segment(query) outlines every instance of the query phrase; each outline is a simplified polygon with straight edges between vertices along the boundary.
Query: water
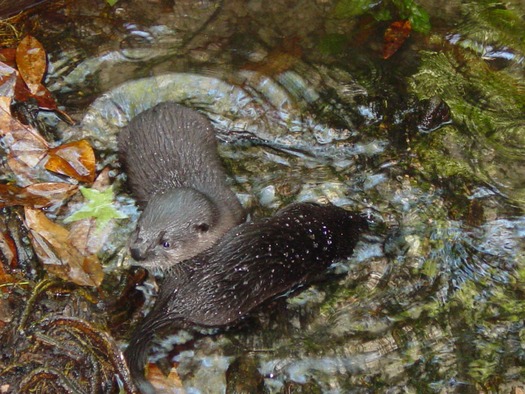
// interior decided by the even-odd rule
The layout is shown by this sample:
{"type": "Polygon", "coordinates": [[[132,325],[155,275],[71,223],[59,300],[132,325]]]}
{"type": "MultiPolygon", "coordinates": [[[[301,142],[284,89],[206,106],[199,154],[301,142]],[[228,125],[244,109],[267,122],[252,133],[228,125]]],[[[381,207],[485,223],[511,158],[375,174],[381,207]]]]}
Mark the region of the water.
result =
{"type": "Polygon", "coordinates": [[[235,382],[242,381],[246,392],[269,392],[509,392],[514,387],[522,387],[525,376],[525,250],[525,153],[524,6],[519,2],[420,2],[431,17],[430,33],[414,33],[399,52],[386,61],[381,58],[382,32],[387,25],[370,17],[336,18],[333,12],[335,1],[235,1],[119,2],[112,8],[82,0],[68,6],[68,17],[43,24],[41,38],[50,54],[48,85],[70,113],[83,120],[78,127],[62,129],[63,139],[90,138],[102,163],[115,166],[115,134],[133,115],[161,101],[175,100],[202,111],[214,121],[221,143],[220,152],[232,177],[232,187],[255,216],[268,214],[292,201],[329,201],[348,208],[368,212],[378,224],[360,243],[354,257],[336,268],[342,275],[308,289],[278,306],[277,311],[262,310],[239,329],[197,340],[191,350],[175,355],[182,381],[188,392],[234,392],[235,382]],[[452,122],[427,133],[417,130],[417,119],[425,99],[439,96],[450,109],[452,122]]]}

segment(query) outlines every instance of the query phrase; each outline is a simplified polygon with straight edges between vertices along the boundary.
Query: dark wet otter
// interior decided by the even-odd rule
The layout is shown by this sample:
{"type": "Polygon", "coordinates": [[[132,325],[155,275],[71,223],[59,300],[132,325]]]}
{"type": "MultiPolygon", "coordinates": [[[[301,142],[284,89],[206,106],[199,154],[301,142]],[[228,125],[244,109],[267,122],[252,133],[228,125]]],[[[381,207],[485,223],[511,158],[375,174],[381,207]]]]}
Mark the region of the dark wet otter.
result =
{"type": "Polygon", "coordinates": [[[244,212],[234,193],[229,189],[225,181],[225,174],[217,152],[217,146],[213,129],[209,121],[202,115],[195,111],[172,102],[166,102],[140,113],[121,132],[118,137],[119,149],[133,194],[145,207],[130,241],[130,250],[133,258],[146,268],[165,268],[196,255],[211,246],[227,231],[244,220],[244,212]]]}
{"type": "Polygon", "coordinates": [[[144,379],[144,367],[153,335],[160,329],[168,327],[172,329],[186,328],[194,326],[212,327],[229,326],[240,320],[255,307],[267,300],[320,277],[334,260],[349,256],[355,247],[360,233],[366,226],[366,221],[361,216],[331,205],[323,206],[311,203],[292,204],[279,212],[275,216],[255,222],[242,224],[230,230],[220,241],[207,251],[176,266],[162,284],[158,297],[151,311],[135,329],[125,354],[133,378],[143,393],[155,393],[153,387],[144,379]]]}

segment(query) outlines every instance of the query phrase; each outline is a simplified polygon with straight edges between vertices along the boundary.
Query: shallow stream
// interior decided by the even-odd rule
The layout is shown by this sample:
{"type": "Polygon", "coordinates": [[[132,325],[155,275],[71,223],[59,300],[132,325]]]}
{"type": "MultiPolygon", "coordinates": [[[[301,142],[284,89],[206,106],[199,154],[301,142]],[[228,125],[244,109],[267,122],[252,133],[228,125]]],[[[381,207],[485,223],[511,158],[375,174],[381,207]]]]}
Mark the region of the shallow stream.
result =
{"type": "MultiPolygon", "coordinates": [[[[253,1],[128,0],[110,7],[102,1],[79,0],[68,5],[65,17],[44,19],[35,35],[44,43],[50,60],[46,84],[80,125],[61,128],[61,140],[88,138],[95,148],[100,168],[110,165],[119,185],[118,198],[129,206],[130,217],[117,232],[106,262],[112,268],[137,215],[116,162],[116,133],[134,115],[158,102],[173,100],[201,111],[214,122],[233,189],[254,217],[266,216],[293,201],[320,201],[367,213],[377,225],[364,235],[352,259],[338,263],[332,278],[258,312],[241,327],[198,339],[182,351],[171,353],[186,393],[248,392],[252,393],[493,392],[523,392],[525,385],[525,94],[524,64],[525,8],[520,1],[419,1],[419,7],[431,17],[428,31],[414,31],[398,52],[386,60],[382,57],[383,33],[390,22],[376,16],[377,4],[399,18],[401,3],[317,0],[253,1]],[[350,3],[369,3],[367,12],[352,15],[343,8],[350,3]],[[439,103],[441,111],[431,111],[439,103]]],[[[182,338],[168,338],[169,344],[182,338]]]]}

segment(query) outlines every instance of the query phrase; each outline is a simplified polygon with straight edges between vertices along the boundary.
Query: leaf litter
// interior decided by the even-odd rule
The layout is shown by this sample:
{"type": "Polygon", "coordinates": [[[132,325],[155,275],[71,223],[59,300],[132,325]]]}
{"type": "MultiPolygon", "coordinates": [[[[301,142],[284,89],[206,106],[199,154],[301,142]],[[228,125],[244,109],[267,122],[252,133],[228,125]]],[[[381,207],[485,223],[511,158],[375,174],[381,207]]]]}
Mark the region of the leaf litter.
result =
{"type": "MultiPolygon", "coordinates": [[[[74,122],[58,105],[43,83],[47,65],[45,49],[35,37],[26,36],[13,48],[1,49],[0,54],[0,150],[5,157],[0,176],[0,207],[3,211],[3,219],[0,224],[0,334],[13,331],[17,335],[1,335],[0,352],[6,356],[0,363],[1,391],[68,391],[90,386],[89,392],[99,390],[101,384],[119,386],[127,392],[136,392],[116,342],[107,332],[109,323],[99,309],[107,306],[106,282],[116,279],[107,279],[99,254],[114,230],[114,220],[126,217],[114,206],[114,195],[108,168],[97,174],[95,153],[88,140],[68,141],[59,144],[46,140],[34,126],[14,116],[11,111],[13,103],[37,102],[39,111],[53,111],[68,124],[74,122]]],[[[111,297],[119,297],[112,287],[111,297]]]]}
{"type": "MultiPolygon", "coordinates": [[[[32,245],[46,272],[78,285],[99,287],[104,277],[102,266],[97,255],[110,233],[112,220],[126,217],[113,206],[114,195],[105,170],[102,179],[96,184],[96,159],[93,148],[87,140],[71,141],[53,147],[34,127],[22,123],[11,115],[10,109],[13,102],[23,102],[31,97],[35,98],[41,110],[55,110],[63,118],[71,119],[58,106],[42,83],[46,70],[47,62],[45,49],[35,37],[28,35],[17,44],[14,68],[0,61],[0,137],[7,156],[7,170],[0,185],[0,208],[22,206],[26,225],[32,245]],[[51,220],[41,209],[45,208],[50,212],[64,211],[66,204],[80,190],[87,202],[64,222],[80,221],[69,229],[51,220]]],[[[7,233],[2,239],[9,239],[7,233]]]]}

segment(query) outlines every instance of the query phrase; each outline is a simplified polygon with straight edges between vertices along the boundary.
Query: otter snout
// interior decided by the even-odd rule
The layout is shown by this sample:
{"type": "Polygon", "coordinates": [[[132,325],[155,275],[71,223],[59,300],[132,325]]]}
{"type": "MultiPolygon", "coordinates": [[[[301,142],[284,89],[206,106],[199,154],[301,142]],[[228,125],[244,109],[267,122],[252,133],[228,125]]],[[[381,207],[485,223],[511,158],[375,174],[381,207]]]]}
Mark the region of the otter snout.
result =
{"type": "Polygon", "coordinates": [[[130,253],[132,258],[136,261],[142,261],[146,259],[147,255],[147,251],[139,247],[135,247],[135,246],[130,248],[130,253]]]}

